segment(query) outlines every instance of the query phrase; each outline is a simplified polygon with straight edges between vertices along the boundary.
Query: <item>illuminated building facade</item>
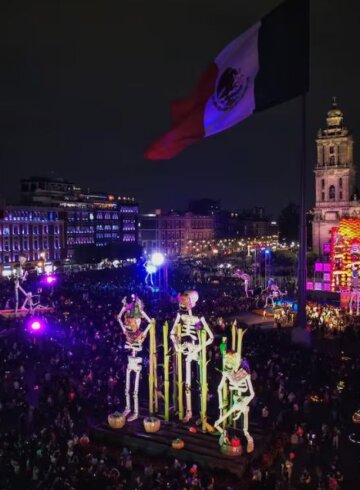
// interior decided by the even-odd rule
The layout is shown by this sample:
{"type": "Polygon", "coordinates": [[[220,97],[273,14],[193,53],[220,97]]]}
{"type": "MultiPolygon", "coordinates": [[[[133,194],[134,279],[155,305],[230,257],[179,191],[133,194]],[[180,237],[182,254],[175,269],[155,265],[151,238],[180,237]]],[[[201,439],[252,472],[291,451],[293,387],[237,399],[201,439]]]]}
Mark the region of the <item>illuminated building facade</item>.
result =
{"type": "Polygon", "coordinates": [[[143,248],[146,254],[150,254],[154,251],[160,251],[170,257],[180,256],[189,254],[191,249],[189,245],[207,241],[213,241],[215,234],[215,220],[214,216],[208,215],[197,215],[190,212],[181,213],[177,212],[162,213],[161,210],[156,210],[155,214],[142,215],[140,222],[140,234],[139,241],[143,248]]]}
{"type": "Polygon", "coordinates": [[[0,214],[0,259],[3,264],[17,262],[19,255],[23,255],[31,261],[38,260],[40,252],[44,252],[47,260],[56,260],[66,258],[76,258],[76,251],[87,248],[87,254],[83,254],[84,261],[106,257],[111,249],[113,255],[123,258],[128,253],[130,259],[135,256],[132,249],[136,247],[138,239],[138,207],[133,197],[125,197],[99,193],[84,192],[73,183],[59,179],[49,179],[37,177],[21,180],[21,206],[3,205],[0,214]]]}
{"type": "Polygon", "coordinates": [[[136,244],[138,240],[138,206],[134,203],[125,203],[114,196],[104,196],[101,201],[98,194],[93,201],[89,200],[86,202],[66,202],[60,203],[60,208],[65,209],[66,235],[67,256],[70,258],[74,257],[75,250],[80,247],[85,246],[106,247],[110,245],[124,249],[123,245],[132,244],[136,244]]]}
{"type": "Polygon", "coordinates": [[[313,251],[321,256],[324,252],[324,247],[328,246],[332,228],[338,226],[341,218],[360,216],[360,203],[355,193],[355,181],[356,169],[353,158],[353,139],[343,122],[343,113],[339,108],[334,97],[331,110],[327,112],[326,129],[320,129],[316,140],[317,150],[317,162],[315,168],[315,184],[316,202],[313,211],[312,236],[313,251]]]}
{"type": "Polygon", "coordinates": [[[347,218],[340,221],[338,226],[332,228],[331,232],[330,255],[331,277],[331,291],[350,291],[353,286],[358,283],[360,264],[360,218],[347,218]]]}
{"type": "Polygon", "coordinates": [[[149,213],[145,214],[141,214],[139,218],[139,243],[141,244],[143,251],[145,255],[150,255],[154,252],[160,250],[159,237],[159,220],[157,214],[153,213],[149,213]]]}
{"type": "Polygon", "coordinates": [[[19,256],[25,256],[28,261],[37,261],[41,256],[51,261],[64,259],[66,254],[65,245],[65,241],[64,222],[58,209],[54,209],[37,207],[13,206],[5,206],[0,212],[0,265],[14,263],[19,261],[19,256]]]}
{"type": "Polygon", "coordinates": [[[204,216],[187,213],[182,214],[178,213],[171,213],[167,214],[161,214],[158,216],[159,222],[159,249],[169,256],[174,256],[187,255],[190,249],[187,244],[205,241],[209,241],[214,239],[214,216],[204,216]]]}

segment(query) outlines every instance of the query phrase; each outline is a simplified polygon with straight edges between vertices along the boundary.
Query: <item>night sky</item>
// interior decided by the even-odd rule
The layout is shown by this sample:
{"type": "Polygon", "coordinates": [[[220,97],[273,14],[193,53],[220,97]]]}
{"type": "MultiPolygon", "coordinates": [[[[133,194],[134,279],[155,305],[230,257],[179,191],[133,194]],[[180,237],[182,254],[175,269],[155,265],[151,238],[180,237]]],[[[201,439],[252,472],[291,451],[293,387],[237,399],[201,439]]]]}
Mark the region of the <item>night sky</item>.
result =
{"type": "MultiPolygon", "coordinates": [[[[1,172],[0,195],[14,201],[18,198],[18,179],[32,175],[61,176],[82,186],[137,197],[143,210],[159,207],[184,208],[190,198],[211,197],[221,199],[224,208],[234,209],[262,206],[275,214],[291,199],[297,199],[300,137],[300,98],[253,116],[234,128],[198,143],[173,160],[165,162],[144,161],[143,152],[149,142],[170,127],[169,101],[190,93],[200,74],[225,45],[280,2],[275,0],[150,0],[92,1],[88,0],[38,1],[2,0],[0,8],[0,105],[1,109],[0,164],[1,172]]],[[[360,73],[357,49],[360,39],[359,0],[312,0],[311,5],[311,85],[308,97],[308,206],[313,204],[313,168],[315,156],[314,140],[318,128],[325,125],[325,115],[331,104],[331,96],[336,95],[345,114],[345,123],[352,131],[357,143],[360,139],[360,73]]],[[[360,151],[355,144],[356,162],[360,151]]]]}

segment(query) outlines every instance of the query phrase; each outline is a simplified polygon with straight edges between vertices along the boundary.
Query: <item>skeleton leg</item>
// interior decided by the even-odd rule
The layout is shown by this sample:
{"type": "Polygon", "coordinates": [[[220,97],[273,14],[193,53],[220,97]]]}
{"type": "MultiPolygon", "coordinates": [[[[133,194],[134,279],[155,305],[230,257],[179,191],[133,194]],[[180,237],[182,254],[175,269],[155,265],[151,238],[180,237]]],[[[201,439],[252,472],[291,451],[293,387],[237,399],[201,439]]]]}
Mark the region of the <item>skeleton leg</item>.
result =
{"type": "Polygon", "coordinates": [[[19,299],[19,290],[18,283],[16,280],[15,285],[15,313],[19,312],[18,311],[19,299]]]}
{"type": "Polygon", "coordinates": [[[186,414],[183,420],[185,422],[189,422],[192,416],[192,411],[191,390],[191,358],[188,354],[186,357],[186,375],[185,386],[186,408],[186,414]]]}
{"type": "Polygon", "coordinates": [[[239,404],[234,404],[231,409],[225,412],[223,415],[218,418],[214,424],[215,429],[217,429],[221,434],[223,431],[223,427],[222,429],[221,424],[235,412],[239,411],[240,410],[241,412],[241,407],[240,409],[239,404]]]}
{"type": "Polygon", "coordinates": [[[249,453],[253,452],[254,448],[254,441],[248,431],[248,421],[249,407],[245,407],[243,411],[243,431],[245,436],[247,440],[247,452],[249,453]]]}
{"type": "Polygon", "coordinates": [[[135,382],[133,394],[134,410],[133,414],[127,418],[129,422],[133,421],[137,419],[139,415],[139,404],[138,393],[139,387],[140,373],[142,369],[142,367],[140,363],[135,371],[135,382]]]}
{"type": "Polygon", "coordinates": [[[127,417],[131,411],[130,400],[130,391],[131,373],[130,362],[130,358],[129,356],[126,374],[126,384],[125,391],[126,405],[125,409],[122,414],[123,416],[127,417]]]}

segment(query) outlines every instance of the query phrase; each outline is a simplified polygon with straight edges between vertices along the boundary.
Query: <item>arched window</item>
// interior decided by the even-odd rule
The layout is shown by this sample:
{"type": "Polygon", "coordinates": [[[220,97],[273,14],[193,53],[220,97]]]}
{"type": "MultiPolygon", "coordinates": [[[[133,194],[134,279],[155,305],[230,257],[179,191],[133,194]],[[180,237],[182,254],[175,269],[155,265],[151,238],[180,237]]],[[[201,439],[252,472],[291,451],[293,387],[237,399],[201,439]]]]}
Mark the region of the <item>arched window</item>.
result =
{"type": "Polygon", "coordinates": [[[339,188],[342,188],[343,186],[343,182],[342,178],[339,178],[339,188]]]}
{"type": "Polygon", "coordinates": [[[335,186],[331,185],[329,188],[329,200],[335,200],[335,186]]]}
{"type": "Polygon", "coordinates": [[[322,179],[321,182],[321,188],[324,189],[325,187],[325,179],[322,179]]]}

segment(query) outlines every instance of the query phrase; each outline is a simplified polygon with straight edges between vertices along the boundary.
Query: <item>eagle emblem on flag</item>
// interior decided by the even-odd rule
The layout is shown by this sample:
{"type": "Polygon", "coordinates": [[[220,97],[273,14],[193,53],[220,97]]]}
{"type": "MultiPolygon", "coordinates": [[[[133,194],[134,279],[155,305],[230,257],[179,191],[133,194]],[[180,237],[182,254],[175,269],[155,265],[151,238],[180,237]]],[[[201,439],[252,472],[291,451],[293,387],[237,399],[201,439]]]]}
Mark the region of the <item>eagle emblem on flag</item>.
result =
{"type": "Polygon", "coordinates": [[[247,90],[249,83],[249,78],[244,74],[240,68],[238,69],[231,67],[227,67],[217,80],[215,91],[212,97],[212,100],[216,108],[220,111],[227,111],[232,109],[244,96],[247,90]]]}

